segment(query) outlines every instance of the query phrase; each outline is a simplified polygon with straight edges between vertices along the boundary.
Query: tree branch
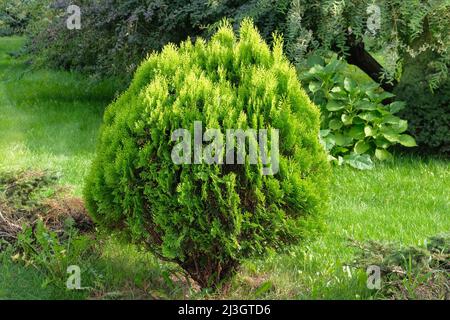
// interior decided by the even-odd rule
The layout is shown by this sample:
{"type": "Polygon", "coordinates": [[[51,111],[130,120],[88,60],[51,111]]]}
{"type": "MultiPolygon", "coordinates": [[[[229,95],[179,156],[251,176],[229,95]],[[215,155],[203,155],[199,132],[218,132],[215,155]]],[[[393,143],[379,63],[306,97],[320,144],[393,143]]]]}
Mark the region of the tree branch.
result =
{"type": "Polygon", "coordinates": [[[349,48],[348,54],[345,58],[348,63],[357,66],[376,82],[379,83],[382,88],[387,91],[392,92],[397,84],[397,81],[394,79],[392,83],[387,82],[383,77],[383,67],[370,53],[365,50],[364,42],[356,38],[354,35],[351,34],[347,36],[347,44],[349,48]]]}

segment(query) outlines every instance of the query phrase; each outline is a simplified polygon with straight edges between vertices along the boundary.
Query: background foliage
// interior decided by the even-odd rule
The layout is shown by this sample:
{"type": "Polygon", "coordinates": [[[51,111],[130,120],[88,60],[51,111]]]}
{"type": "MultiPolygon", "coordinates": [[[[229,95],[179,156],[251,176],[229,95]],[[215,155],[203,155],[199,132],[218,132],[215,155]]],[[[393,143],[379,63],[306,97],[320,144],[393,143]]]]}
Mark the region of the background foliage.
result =
{"type": "Polygon", "coordinates": [[[266,41],[271,42],[273,32],[282,33],[285,40],[286,54],[301,72],[305,70],[307,58],[312,55],[329,56],[329,52],[335,52],[350,63],[359,66],[384,88],[394,92],[399,99],[406,102],[407,106],[401,115],[410,125],[409,131],[416,139],[422,151],[447,153],[450,149],[449,106],[447,96],[450,37],[448,32],[450,17],[450,0],[377,0],[344,1],[332,0],[209,0],[178,1],[174,0],[119,0],[96,1],[80,0],[76,3],[82,8],[82,30],[68,30],[65,25],[65,8],[70,4],[68,0],[52,1],[14,0],[21,3],[21,8],[29,6],[28,15],[33,12],[27,27],[32,39],[29,49],[35,53],[35,63],[79,70],[100,76],[116,75],[127,85],[141,59],[154,50],[159,51],[167,42],[178,43],[188,37],[210,36],[221,19],[226,16],[236,29],[244,17],[252,18],[266,41]],[[378,52],[384,57],[382,66],[366,52],[378,52]],[[369,8],[375,4],[380,8],[379,20],[369,8]]]}
{"type": "Polygon", "coordinates": [[[405,107],[405,102],[396,101],[384,106],[383,101],[393,97],[391,93],[383,91],[377,84],[358,84],[351,76],[346,76],[345,71],[346,65],[344,61],[334,58],[327,64],[321,58],[310,59],[311,68],[300,76],[314,102],[321,107],[322,121],[321,134],[326,150],[331,154],[331,159],[339,164],[346,163],[358,169],[369,169],[373,167],[372,157],[382,161],[392,158],[392,156],[387,149],[398,143],[407,147],[417,146],[413,138],[404,133],[408,127],[408,122],[394,115],[405,107]]]}
{"type": "Polygon", "coordinates": [[[16,0],[0,0],[0,36],[4,36],[11,35],[17,33],[23,32],[29,20],[29,15],[30,1],[16,0]]]}
{"type": "Polygon", "coordinates": [[[58,1],[56,6],[52,1],[47,0],[48,6],[46,12],[50,17],[45,23],[32,31],[33,39],[32,50],[40,55],[46,64],[69,69],[78,69],[102,75],[119,75],[131,78],[132,73],[144,56],[155,50],[160,50],[167,42],[179,43],[189,37],[206,36],[211,35],[215,28],[216,23],[224,17],[229,17],[236,28],[245,17],[254,17],[264,37],[269,38],[285,16],[290,1],[244,1],[240,0],[226,1],[213,1],[195,0],[191,1],[175,0],[130,0],[126,1],[112,0],[101,1],[81,0],[76,2],[82,9],[82,30],[75,32],[67,29],[65,23],[66,14],[65,8],[73,2],[66,0],[58,1]]]}
{"type": "MultiPolygon", "coordinates": [[[[95,67],[106,73],[126,73],[128,69],[119,66],[135,67],[142,57],[152,50],[157,50],[169,42],[178,43],[188,37],[209,36],[220,18],[227,17],[236,29],[244,17],[251,17],[266,40],[271,41],[273,31],[284,33],[288,57],[300,65],[305,61],[304,57],[313,52],[326,53],[331,50],[346,54],[349,48],[348,38],[349,30],[356,39],[365,43],[374,50],[384,49],[392,56],[386,67],[386,76],[399,77],[402,70],[401,66],[407,55],[416,56],[426,51],[434,51],[435,55],[430,61],[430,69],[427,76],[431,86],[435,89],[447,76],[449,39],[448,30],[450,13],[448,0],[415,0],[411,1],[391,0],[378,0],[375,4],[381,8],[380,25],[372,34],[368,28],[368,19],[372,17],[366,9],[375,2],[370,0],[358,1],[312,0],[234,0],[214,1],[194,0],[190,1],[162,0],[93,1],[81,0],[76,3],[82,8],[83,32],[72,33],[65,28],[65,9],[72,2],[64,0],[57,1],[45,0],[40,2],[46,7],[44,16],[47,24],[34,32],[42,37],[40,46],[36,43],[38,51],[50,46],[58,53],[49,56],[49,60],[64,52],[68,55],[65,60],[57,61],[62,65],[74,67],[95,67]],[[107,63],[112,61],[118,63],[117,68],[105,69],[107,63]],[[88,52],[90,58],[80,65],[80,56],[88,52]],[[424,35],[428,36],[423,47],[416,44],[424,35]],[[77,46],[81,50],[72,50],[77,46]]],[[[24,1],[14,0],[23,3],[21,7],[35,5],[33,0],[24,1]]]]}

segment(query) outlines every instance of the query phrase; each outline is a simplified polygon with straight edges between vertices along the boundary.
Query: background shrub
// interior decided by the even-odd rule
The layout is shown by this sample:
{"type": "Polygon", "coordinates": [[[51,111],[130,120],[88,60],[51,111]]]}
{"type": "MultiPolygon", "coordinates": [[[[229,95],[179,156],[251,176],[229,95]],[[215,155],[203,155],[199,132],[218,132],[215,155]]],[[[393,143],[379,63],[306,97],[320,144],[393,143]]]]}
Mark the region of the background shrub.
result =
{"type": "Polygon", "coordinates": [[[75,2],[81,9],[81,30],[69,30],[66,26],[66,20],[68,16],[65,9],[73,2],[68,0],[50,1],[45,11],[46,21],[39,21],[37,26],[30,28],[32,39],[30,50],[38,56],[39,63],[67,69],[74,69],[97,75],[115,75],[126,76],[133,73],[137,65],[148,52],[161,49],[162,46],[169,42],[177,43],[185,39],[190,28],[172,16],[176,12],[183,1],[148,1],[138,0],[124,1],[114,0],[100,1],[82,0],[75,2]],[[176,20],[176,24],[168,22],[172,19],[176,20]]]}
{"type": "Polygon", "coordinates": [[[427,76],[430,72],[426,71],[429,67],[425,60],[423,63],[409,67],[402,80],[395,91],[398,98],[407,101],[407,108],[401,111],[400,116],[409,120],[409,131],[416,139],[422,152],[427,153],[434,153],[438,152],[442,154],[450,155],[450,78],[448,80],[432,91],[428,84],[427,76]]]}
{"type": "Polygon", "coordinates": [[[0,36],[7,36],[23,32],[27,25],[30,19],[30,13],[28,9],[28,5],[30,1],[22,0],[0,0],[0,36]]]}
{"type": "Polygon", "coordinates": [[[321,119],[321,135],[324,144],[332,159],[340,164],[346,163],[359,169],[368,169],[373,166],[372,157],[382,161],[392,157],[388,150],[392,145],[399,144],[408,147],[416,146],[415,140],[404,132],[408,129],[408,122],[394,115],[405,107],[405,102],[396,101],[384,106],[383,101],[395,97],[391,93],[383,91],[376,83],[359,84],[349,75],[345,73],[346,63],[341,60],[334,58],[327,64],[320,58],[310,60],[311,68],[301,74],[301,78],[311,97],[315,103],[321,107],[322,114],[321,119]]]}
{"type": "Polygon", "coordinates": [[[318,214],[326,204],[328,169],[325,152],[319,142],[319,110],[313,105],[300,87],[295,70],[283,56],[281,40],[277,40],[271,51],[249,21],[244,21],[238,41],[229,25],[222,26],[209,43],[199,38],[194,44],[189,41],[182,43],[179,48],[168,44],[160,54],[153,54],[139,67],[128,90],[106,109],[96,157],[85,186],[85,197],[88,208],[96,222],[104,228],[117,231],[134,241],[145,244],[160,257],[177,262],[203,287],[214,287],[232,274],[242,259],[263,254],[268,250],[282,250],[285,246],[298,242],[302,233],[302,217],[309,214],[318,214]],[[250,165],[246,159],[245,165],[175,165],[170,158],[174,144],[170,135],[178,128],[190,129],[192,135],[194,121],[202,121],[205,128],[234,129],[247,129],[278,128],[280,132],[280,171],[272,176],[261,176],[260,165],[250,165]]]}
{"type": "Polygon", "coordinates": [[[181,0],[109,0],[103,1],[79,0],[75,3],[82,9],[82,30],[68,30],[66,26],[66,8],[74,1],[64,0],[55,1],[47,0],[47,8],[41,15],[47,18],[28,28],[33,40],[30,48],[39,58],[41,63],[68,69],[76,69],[98,75],[118,75],[126,78],[132,75],[139,62],[150,52],[159,50],[169,42],[177,44],[189,37],[210,36],[217,23],[224,17],[230,17],[236,29],[244,17],[253,17],[265,37],[269,38],[285,16],[290,0],[274,1],[227,1],[215,2],[200,0],[189,1],[181,0]]]}

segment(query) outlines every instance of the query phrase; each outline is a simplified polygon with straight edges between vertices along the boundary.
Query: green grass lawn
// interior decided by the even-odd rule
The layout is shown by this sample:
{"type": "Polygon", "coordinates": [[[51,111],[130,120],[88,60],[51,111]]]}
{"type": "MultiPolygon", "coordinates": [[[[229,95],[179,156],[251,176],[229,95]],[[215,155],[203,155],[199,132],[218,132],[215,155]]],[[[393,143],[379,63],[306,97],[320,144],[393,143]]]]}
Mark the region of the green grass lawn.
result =
{"type": "MultiPolygon", "coordinates": [[[[320,232],[310,236],[300,246],[290,249],[286,254],[273,254],[260,261],[247,261],[233,282],[231,290],[218,298],[329,299],[352,299],[371,298],[374,293],[366,289],[364,273],[355,271],[346,272],[342,268],[352,260],[353,249],[348,245],[348,239],[394,241],[404,245],[421,244],[427,237],[450,231],[450,210],[449,205],[450,173],[448,160],[397,155],[392,162],[378,163],[373,171],[359,171],[346,167],[333,168],[330,205],[323,217],[324,225],[320,232]],[[270,289],[260,290],[262,284],[269,284],[270,289]]],[[[113,98],[116,87],[112,81],[95,82],[73,73],[42,70],[29,70],[25,58],[12,58],[8,53],[20,50],[24,42],[23,37],[0,38],[0,171],[19,169],[51,169],[62,173],[61,184],[72,186],[74,195],[81,195],[83,179],[92,159],[103,110],[113,98]]],[[[134,246],[121,244],[107,236],[101,236],[95,245],[96,250],[91,259],[84,260],[86,276],[84,285],[92,288],[77,294],[62,288],[65,278],[53,279],[37,268],[12,262],[9,252],[0,253],[0,299],[40,299],[103,298],[177,298],[181,297],[202,298],[206,293],[195,293],[175,279],[172,273],[178,269],[170,264],[159,262],[156,258],[134,246]]]]}
{"type": "Polygon", "coordinates": [[[13,60],[8,53],[18,51],[23,46],[24,38],[3,38],[0,43],[0,99],[1,110],[0,127],[1,132],[0,147],[0,169],[7,168],[47,167],[64,173],[62,182],[74,186],[76,194],[80,194],[80,187],[95,147],[96,137],[104,108],[109,102],[114,93],[114,83],[105,81],[98,83],[75,74],[42,70],[31,72],[25,63],[24,59],[13,60]]]}

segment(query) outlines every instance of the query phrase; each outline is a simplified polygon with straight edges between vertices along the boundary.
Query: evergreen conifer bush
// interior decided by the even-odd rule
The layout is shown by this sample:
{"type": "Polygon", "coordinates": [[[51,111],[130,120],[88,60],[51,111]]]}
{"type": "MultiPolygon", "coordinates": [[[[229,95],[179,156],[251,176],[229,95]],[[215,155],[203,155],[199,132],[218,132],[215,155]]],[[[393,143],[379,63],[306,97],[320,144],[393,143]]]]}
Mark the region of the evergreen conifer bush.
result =
{"type": "Polygon", "coordinates": [[[86,182],[85,197],[88,208],[95,222],[104,229],[118,232],[132,241],[143,244],[159,257],[176,262],[203,287],[214,288],[233,274],[242,259],[264,254],[268,250],[280,250],[289,245],[298,243],[303,232],[303,216],[320,214],[326,204],[328,168],[325,152],[319,141],[319,111],[301,88],[295,70],[283,55],[281,40],[278,36],[272,49],[264,42],[251,21],[245,20],[241,25],[239,39],[227,23],[223,24],[208,43],[199,38],[194,44],[189,40],[178,46],[168,45],[159,53],[152,54],[140,65],[128,90],[107,108],[99,139],[97,154],[86,182]],[[201,121],[205,128],[216,128],[224,132],[228,129],[279,129],[279,169],[274,175],[263,175],[261,162],[252,165],[246,156],[244,164],[174,164],[171,155],[177,141],[172,141],[172,134],[179,128],[187,128],[194,138],[194,121],[201,121]]]}

